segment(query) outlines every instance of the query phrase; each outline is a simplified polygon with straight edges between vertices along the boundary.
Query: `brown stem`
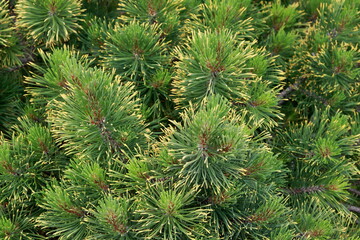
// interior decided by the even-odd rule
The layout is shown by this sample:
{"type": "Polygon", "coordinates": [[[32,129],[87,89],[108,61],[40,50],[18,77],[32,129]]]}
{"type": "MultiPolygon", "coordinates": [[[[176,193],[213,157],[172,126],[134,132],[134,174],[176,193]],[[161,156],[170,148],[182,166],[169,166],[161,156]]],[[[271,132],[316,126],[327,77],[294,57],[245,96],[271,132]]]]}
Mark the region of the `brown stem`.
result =
{"type": "Polygon", "coordinates": [[[325,105],[329,105],[329,103],[324,97],[320,96],[313,92],[300,88],[299,87],[301,84],[305,79],[301,78],[303,79],[296,80],[294,84],[292,84],[285,89],[281,92],[280,92],[278,96],[277,96],[279,100],[278,105],[284,104],[286,96],[295,90],[298,90],[304,94],[309,97],[314,98],[320,101],[325,105]]]}
{"type": "Polygon", "coordinates": [[[352,212],[359,213],[360,215],[360,207],[352,206],[353,205],[349,205],[348,204],[347,209],[352,212]]]}
{"type": "Polygon", "coordinates": [[[360,191],[355,189],[349,188],[348,191],[356,195],[360,196],[360,191]]]}
{"type": "Polygon", "coordinates": [[[298,89],[299,85],[299,82],[294,82],[296,83],[292,84],[285,89],[281,92],[278,94],[277,98],[280,99],[278,103],[278,105],[280,105],[284,103],[285,102],[285,98],[288,94],[297,89],[298,89]]]}
{"type": "Polygon", "coordinates": [[[17,65],[13,67],[7,69],[7,71],[12,72],[24,67],[28,65],[29,63],[33,61],[33,57],[31,55],[20,59],[21,63],[20,65],[17,65]]]}
{"type": "Polygon", "coordinates": [[[318,186],[305,187],[297,188],[291,188],[283,189],[286,191],[291,194],[295,195],[296,194],[311,193],[318,192],[322,192],[326,190],[326,187],[322,185],[318,186]]]}

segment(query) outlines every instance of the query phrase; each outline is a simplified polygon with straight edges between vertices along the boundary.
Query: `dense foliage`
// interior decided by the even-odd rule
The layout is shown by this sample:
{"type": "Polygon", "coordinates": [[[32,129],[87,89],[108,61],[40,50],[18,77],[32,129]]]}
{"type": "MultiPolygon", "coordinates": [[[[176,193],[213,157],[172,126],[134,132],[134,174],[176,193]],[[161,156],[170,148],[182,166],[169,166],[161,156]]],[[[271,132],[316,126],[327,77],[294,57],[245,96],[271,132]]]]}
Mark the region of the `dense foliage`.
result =
{"type": "Polygon", "coordinates": [[[0,238],[9,240],[28,239],[157,239],[176,240],[265,239],[280,240],[303,239],[360,239],[360,49],[360,0],[275,0],[271,1],[241,0],[0,0],[0,238]]]}

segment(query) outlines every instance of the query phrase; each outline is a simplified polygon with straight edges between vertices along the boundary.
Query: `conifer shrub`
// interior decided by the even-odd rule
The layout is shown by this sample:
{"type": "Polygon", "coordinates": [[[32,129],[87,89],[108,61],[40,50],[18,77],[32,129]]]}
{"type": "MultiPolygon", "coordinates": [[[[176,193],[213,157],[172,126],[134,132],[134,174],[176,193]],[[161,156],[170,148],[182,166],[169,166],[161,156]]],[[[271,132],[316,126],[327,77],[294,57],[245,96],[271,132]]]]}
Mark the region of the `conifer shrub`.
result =
{"type": "Polygon", "coordinates": [[[269,1],[205,0],[0,0],[0,238],[8,240],[29,239],[124,239],[208,240],[257,239],[285,240],[302,239],[359,239],[360,193],[360,52],[358,44],[360,39],[360,2],[355,0],[275,0],[269,1]]]}

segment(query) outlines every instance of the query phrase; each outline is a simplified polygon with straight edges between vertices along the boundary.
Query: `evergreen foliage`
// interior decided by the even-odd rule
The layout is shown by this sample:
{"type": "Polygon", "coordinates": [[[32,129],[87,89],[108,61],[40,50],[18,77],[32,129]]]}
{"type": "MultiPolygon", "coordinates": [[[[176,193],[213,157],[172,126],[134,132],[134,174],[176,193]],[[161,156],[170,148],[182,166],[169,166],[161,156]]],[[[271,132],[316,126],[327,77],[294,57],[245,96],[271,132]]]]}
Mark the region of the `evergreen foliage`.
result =
{"type": "Polygon", "coordinates": [[[74,33],[80,27],[78,23],[82,11],[80,1],[76,0],[75,1],[59,0],[25,0],[21,1],[18,1],[16,8],[18,17],[18,27],[28,29],[28,34],[34,41],[50,46],[60,43],[69,39],[71,33],[74,33]]]}
{"type": "Polygon", "coordinates": [[[0,58],[0,67],[2,68],[12,66],[21,63],[19,57],[22,52],[17,44],[19,40],[17,37],[12,34],[15,28],[13,22],[13,16],[11,16],[8,10],[9,6],[6,0],[1,0],[0,3],[0,58]]]}
{"type": "Polygon", "coordinates": [[[302,239],[335,239],[358,240],[360,235],[360,114],[360,2],[356,0],[274,0],[270,1],[228,0],[0,0],[0,238],[8,240],[57,239],[123,239],[216,240],[257,239],[285,240],[302,239]]]}

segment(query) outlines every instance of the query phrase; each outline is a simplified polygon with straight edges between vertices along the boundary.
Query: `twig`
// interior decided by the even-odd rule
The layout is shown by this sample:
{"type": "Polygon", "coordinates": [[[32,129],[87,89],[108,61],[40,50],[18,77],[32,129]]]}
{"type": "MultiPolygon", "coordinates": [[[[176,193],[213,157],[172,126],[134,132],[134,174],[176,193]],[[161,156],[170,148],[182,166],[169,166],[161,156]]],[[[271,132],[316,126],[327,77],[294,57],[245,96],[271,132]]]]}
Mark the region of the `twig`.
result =
{"type": "Polygon", "coordinates": [[[329,104],[328,102],[324,97],[320,96],[313,92],[303,89],[298,89],[307,96],[311,98],[317,99],[318,100],[322,102],[322,104],[324,104],[326,106],[330,105],[329,104]]]}
{"type": "Polygon", "coordinates": [[[20,59],[21,63],[21,65],[18,65],[7,69],[7,71],[12,72],[26,66],[27,65],[32,61],[33,61],[33,57],[30,55],[26,57],[20,59]]]}
{"type": "Polygon", "coordinates": [[[294,82],[296,83],[292,84],[285,89],[281,92],[279,94],[277,97],[279,99],[282,99],[280,100],[279,100],[278,105],[284,104],[285,100],[284,98],[290,93],[298,88],[299,84],[299,82],[294,82]]]}
{"type": "Polygon", "coordinates": [[[349,205],[348,204],[347,209],[352,212],[359,213],[360,215],[360,207],[352,206],[353,205],[349,205]]]}
{"type": "Polygon", "coordinates": [[[294,195],[298,194],[311,193],[318,192],[322,192],[326,190],[326,187],[322,185],[318,186],[305,187],[297,188],[284,188],[282,189],[286,191],[290,194],[294,195]]]}
{"type": "Polygon", "coordinates": [[[352,185],[357,186],[355,185],[360,185],[360,180],[354,180],[356,181],[351,181],[352,185]]]}
{"type": "Polygon", "coordinates": [[[356,195],[360,196],[360,191],[355,189],[349,188],[348,191],[356,195]]]}
{"type": "Polygon", "coordinates": [[[277,96],[279,100],[278,105],[284,104],[286,96],[290,94],[292,91],[297,90],[298,90],[304,94],[309,97],[314,98],[322,102],[325,106],[329,105],[328,101],[323,97],[316,94],[316,93],[300,88],[299,87],[301,84],[305,79],[303,78],[300,79],[295,81],[295,83],[289,86],[281,92],[277,96]]]}

